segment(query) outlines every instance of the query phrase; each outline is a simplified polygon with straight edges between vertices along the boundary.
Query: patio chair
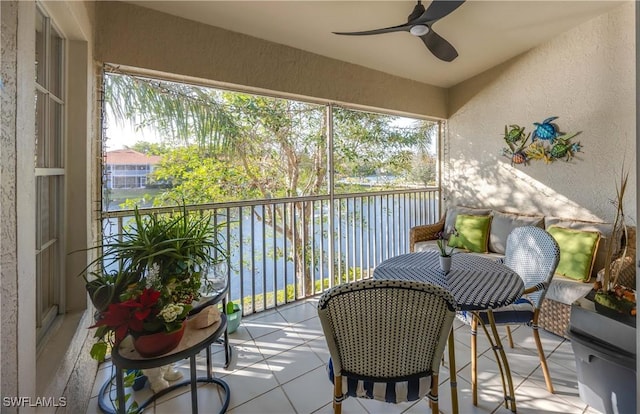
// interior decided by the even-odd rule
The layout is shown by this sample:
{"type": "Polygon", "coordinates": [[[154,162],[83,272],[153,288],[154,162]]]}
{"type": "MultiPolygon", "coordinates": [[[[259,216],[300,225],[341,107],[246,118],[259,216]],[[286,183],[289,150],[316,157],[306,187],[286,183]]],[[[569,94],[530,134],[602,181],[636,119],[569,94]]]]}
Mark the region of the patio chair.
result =
{"type": "Polygon", "coordinates": [[[418,400],[428,395],[433,413],[438,413],[438,371],[443,352],[455,317],[455,303],[450,293],[442,288],[415,281],[381,280],[364,280],[338,286],[324,293],[318,302],[318,312],[330,354],[328,369],[330,379],[334,384],[334,413],[341,414],[341,402],[348,396],[373,399],[393,403],[418,400]]]}
{"type": "MultiPolygon", "coordinates": [[[[509,325],[524,324],[531,327],[536,344],[541,366],[548,391],[554,393],[552,383],[538,331],[538,320],[540,309],[548,287],[552,279],[559,261],[560,253],[558,245],[553,237],[547,232],[541,228],[529,226],[515,228],[510,234],[507,239],[504,264],[520,275],[524,282],[525,288],[523,296],[511,305],[495,309],[493,313],[496,325],[506,325],[510,348],[514,348],[509,325]]],[[[473,402],[477,404],[477,370],[476,337],[478,320],[469,313],[460,312],[457,316],[465,322],[471,325],[472,380],[473,402]]],[[[476,313],[481,319],[484,326],[490,323],[486,312],[481,311],[476,313]]]]}

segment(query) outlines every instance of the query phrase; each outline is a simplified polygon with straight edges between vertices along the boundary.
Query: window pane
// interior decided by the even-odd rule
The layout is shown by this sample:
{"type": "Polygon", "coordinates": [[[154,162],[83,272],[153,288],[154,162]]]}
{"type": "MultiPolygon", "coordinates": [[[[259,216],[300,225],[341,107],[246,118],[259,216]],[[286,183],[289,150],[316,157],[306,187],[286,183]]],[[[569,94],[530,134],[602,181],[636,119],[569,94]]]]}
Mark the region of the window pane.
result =
{"type": "Polygon", "coordinates": [[[63,155],[64,151],[62,124],[62,114],[63,108],[61,104],[50,98],[49,105],[50,103],[50,116],[49,120],[50,124],[48,132],[48,143],[47,147],[49,152],[48,157],[48,167],[53,168],[62,168],[64,165],[63,155]]]}
{"type": "Polygon", "coordinates": [[[50,208],[50,202],[52,194],[52,184],[51,177],[45,176],[43,177],[36,177],[37,202],[36,221],[36,249],[39,249],[54,237],[51,231],[52,219],[50,208]]]}
{"type": "Polygon", "coordinates": [[[435,185],[436,177],[437,154],[436,149],[438,126],[436,122],[352,110],[343,108],[334,108],[334,183],[336,193],[349,193],[378,191],[388,189],[435,185]]]}
{"type": "Polygon", "coordinates": [[[36,140],[35,144],[36,150],[36,167],[41,168],[46,167],[48,162],[46,155],[47,151],[46,132],[46,114],[47,98],[45,94],[37,90],[36,95],[36,140]]]}
{"type": "Polygon", "coordinates": [[[45,59],[45,36],[44,34],[46,30],[45,26],[46,22],[45,18],[38,8],[36,14],[36,21],[35,28],[36,26],[35,46],[36,82],[42,86],[46,86],[45,73],[46,68],[45,59]]]}
{"type": "Polygon", "coordinates": [[[37,328],[42,327],[46,315],[50,310],[56,306],[57,287],[55,284],[58,279],[54,276],[60,272],[59,265],[59,246],[57,242],[45,249],[36,256],[37,281],[36,285],[37,305],[38,310],[37,315],[37,328]]]}
{"type": "Polygon", "coordinates": [[[63,41],[59,34],[52,28],[50,38],[50,57],[49,72],[50,70],[49,84],[48,88],[50,92],[60,99],[62,99],[62,84],[63,62],[62,58],[63,48],[63,41]]]}

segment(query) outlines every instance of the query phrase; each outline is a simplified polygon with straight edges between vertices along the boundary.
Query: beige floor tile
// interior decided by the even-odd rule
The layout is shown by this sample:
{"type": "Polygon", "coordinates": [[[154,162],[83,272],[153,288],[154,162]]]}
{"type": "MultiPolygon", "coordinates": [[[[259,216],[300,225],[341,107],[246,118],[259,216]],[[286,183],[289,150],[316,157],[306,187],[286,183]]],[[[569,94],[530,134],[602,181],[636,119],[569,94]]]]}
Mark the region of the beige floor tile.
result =
{"type": "MultiPolygon", "coordinates": [[[[368,414],[367,410],[360,404],[361,399],[352,398],[348,398],[342,402],[342,414],[368,414]]],[[[313,412],[313,414],[333,414],[334,412],[333,407],[331,401],[318,410],[313,412]]]]}
{"type": "MultiPolygon", "coordinates": [[[[500,389],[500,397],[502,400],[502,382],[499,368],[496,362],[484,356],[478,357],[478,362],[477,375],[478,373],[479,394],[483,388],[491,389],[500,389]]],[[[471,382],[471,369],[470,364],[459,371],[458,378],[462,378],[469,383],[471,382]]],[[[517,372],[512,370],[512,375],[514,387],[515,388],[524,381],[525,377],[517,372]]]]}
{"type": "Polygon", "coordinates": [[[304,343],[304,340],[295,332],[289,327],[288,326],[260,337],[255,340],[256,345],[264,357],[267,358],[291,349],[304,343]]]}
{"type": "Polygon", "coordinates": [[[86,414],[100,414],[102,413],[98,405],[98,398],[96,397],[92,397],[89,401],[87,408],[86,414]]]}
{"type": "Polygon", "coordinates": [[[323,407],[328,403],[332,401],[333,390],[333,386],[329,380],[324,366],[321,366],[283,385],[282,387],[298,414],[302,414],[311,413],[318,410],[323,407]]]}
{"type": "MultiPolygon", "coordinates": [[[[219,387],[214,384],[198,384],[197,393],[198,411],[201,413],[218,413],[222,406],[222,399],[220,393],[219,387]]],[[[174,397],[161,401],[156,402],[155,409],[155,414],[170,414],[191,412],[191,392],[184,392],[174,397]]],[[[189,391],[190,387],[186,385],[185,390],[189,391]]]]}
{"type": "Polygon", "coordinates": [[[231,358],[228,368],[224,368],[224,364],[225,358],[223,353],[217,353],[213,355],[213,371],[219,376],[223,376],[230,373],[247,367],[264,360],[264,357],[257,346],[254,340],[249,340],[236,345],[232,345],[231,358]]]}
{"type": "Polygon", "coordinates": [[[316,354],[324,363],[328,362],[330,356],[324,335],[316,339],[306,343],[316,354]]]}
{"type": "Polygon", "coordinates": [[[395,404],[388,403],[380,401],[367,399],[359,399],[360,404],[371,414],[400,414],[404,412],[412,407],[417,403],[416,401],[410,402],[406,402],[395,404]]]}
{"type": "Polygon", "coordinates": [[[271,311],[267,311],[265,315],[254,316],[242,319],[242,327],[246,328],[253,339],[259,338],[263,336],[288,327],[289,324],[277,311],[273,310],[271,311]]]}
{"type": "MultiPolygon", "coordinates": [[[[480,392],[479,397],[478,406],[474,406],[472,403],[471,384],[463,379],[459,378],[457,382],[458,408],[459,414],[487,414],[492,412],[502,403],[502,393],[501,389],[495,396],[491,394],[495,392],[488,388],[486,393],[480,392]]],[[[439,409],[441,413],[450,414],[453,412],[452,408],[451,389],[448,383],[439,385],[439,409]]],[[[409,410],[410,414],[416,412],[415,410],[409,410]]],[[[429,407],[425,402],[424,407],[429,407]]]]}
{"type": "Polygon", "coordinates": [[[252,338],[247,328],[244,324],[241,323],[241,324],[236,331],[230,334],[229,335],[229,340],[231,344],[239,344],[252,339],[252,338]]]}
{"type": "Polygon", "coordinates": [[[314,340],[318,338],[324,338],[324,335],[319,318],[315,317],[301,322],[295,323],[291,325],[291,329],[299,335],[302,339],[306,341],[310,341],[314,340]]]}
{"type": "MultiPolygon", "coordinates": [[[[317,297],[243,319],[241,327],[229,337],[234,348],[232,363],[228,369],[223,369],[224,359],[221,346],[213,346],[214,374],[227,382],[231,390],[230,414],[279,413],[285,414],[332,413],[332,385],[326,374],[326,365],[329,355],[316,311],[317,297]]],[[[514,378],[518,413],[598,414],[579,399],[574,357],[570,342],[541,330],[541,336],[556,391],[554,395],[547,393],[530,327],[520,326],[512,330],[515,343],[514,350],[507,347],[505,328],[499,328],[514,378]]],[[[492,352],[482,330],[478,333],[479,353],[479,403],[476,407],[471,404],[469,326],[455,321],[455,338],[459,409],[460,414],[511,413],[503,407],[502,387],[498,369],[492,352]]],[[[397,405],[348,397],[343,403],[343,414],[399,413],[403,412],[408,414],[429,412],[427,400],[397,405]]],[[[157,413],[191,412],[190,387],[182,387],[169,395],[163,397],[144,412],[157,413]]],[[[220,392],[216,386],[199,384],[198,399],[201,413],[217,412],[221,404],[220,392]]],[[[446,362],[440,367],[439,408],[442,413],[451,413],[449,369],[446,362]]],[[[97,375],[87,413],[93,414],[99,412],[96,397],[100,386],[111,373],[104,363],[97,375]]],[[[198,376],[204,375],[205,361],[203,353],[197,358],[198,376]]],[[[135,394],[138,401],[150,397],[150,390],[146,389],[135,394]]],[[[188,377],[188,360],[178,363],[179,369],[188,377]]]]}
{"type": "Polygon", "coordinates": [[[568,369],[575,373],[576,371],[576,364],[575,355],[570,341],[566,340],[556,348],[547,359],[551,361],[568,369]]]}
{"type": "Polygon", "coordinates": [[[100,390],[104,383],[112,377],[113,373],[112,367],[111,363],[106,363],[101,365],[97,373],[94,384],[91,394],[91,397],[95,397],[98,396],[100,390]]]}
{"type": "Polygon", "coordinates": [[[283,307],[278,309],[279,313],[283,316],[288,323],[293,324],[312,319],[317,317],[317,309],[315,303],[303,302],[299,304],[288,304],[283,307]]]}
{"type": "Polygon", "coordinates": [[[283,384],[287,382],[319,367],[325,364],[313,351],[308,345],[304,344],[267,359],[266,362],[280,384],[283,384]]]}
{"type": "Polygon", "coordinates": [[[295,413],[293,407],[280,387],[278,387],[240,405],[229,411],[229,414],[282,414],[295,413]]]}
{"type": "MultiPolygon", "coordinates": [[[[584,403],[580,406],[576,406],[567,402],[555,395],[549,393],[546,389],[533,384],[529,381],[526,381],[519,386],[516,392],[516,404],[517,412],[529,414],[538,413],[550,413],[581,414],[586,406],[584,403]]],[[[503,407],[497,412],[503,414],[507,414],[511,412],[503,407]]]]}
{"type": "Polygon", "coordinates": [[[279,385],[267,364],[263,361],[241,370],[239,370],[227,375],[222,378],[229,386],[231,391],[230,408],[234,408],[258,396],[276,388],[279,385]]]}
{"type": "MultiPolygon", "coordinates": [[[[569,370],[554,364],[550,364],[549,367],[554,389],[553,397],[561,400],[568,406],[574,406],[584,408],[586,404],[580,399],[579,395],[577,378],[575,373],[569,370]]],[[[534,386],[541,388],[546,389],[542,373],[539,368],[531,376],[527,382],[534,386]]]]}

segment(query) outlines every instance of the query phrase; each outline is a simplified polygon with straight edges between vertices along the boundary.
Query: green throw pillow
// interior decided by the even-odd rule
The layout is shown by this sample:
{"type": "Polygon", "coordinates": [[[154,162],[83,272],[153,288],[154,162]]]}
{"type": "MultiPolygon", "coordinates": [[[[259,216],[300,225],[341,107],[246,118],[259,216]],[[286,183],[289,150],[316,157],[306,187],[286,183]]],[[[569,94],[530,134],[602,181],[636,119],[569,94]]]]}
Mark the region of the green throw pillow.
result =
{"type": "Polygon", "coordinates": [[[457,235],[452,235],[449,240],[449,246],[465,249],[474,252],[482,253],[487,252],[487,246],[491,221],[491,216],[486,216],[466,215],[460,214],[456,216],[455,228],[457,231],[457,235]]]}
{"type": "Polygon", "coordinates": [[[558,244],[560,251],[560,259],[555,273],[573,279],[580,280],[586,282],[590,280],[594,259],[594,253],[596,252],[601,235],[596,231],[585,231],[553,226],[546,230],[552,235],[558,244]]]}

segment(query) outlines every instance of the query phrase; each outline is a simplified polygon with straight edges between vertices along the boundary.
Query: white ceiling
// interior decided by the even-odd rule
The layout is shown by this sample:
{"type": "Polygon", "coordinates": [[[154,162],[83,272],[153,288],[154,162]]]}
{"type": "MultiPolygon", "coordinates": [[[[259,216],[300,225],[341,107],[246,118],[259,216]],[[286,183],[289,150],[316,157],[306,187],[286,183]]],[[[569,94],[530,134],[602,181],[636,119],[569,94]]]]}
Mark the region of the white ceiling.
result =
{"type": "MultiPolygon", "coordinates": [[[[331,31],[355,31],[381,28],[405,23],[416,2],[400,0],[390,1],[237,1],[131,1],[141,6],[333,58],[410,79],[442,87],[449,87],[522,53],[578,25],[620,5],[620,1],[530,1],[522,0],[500,1],[469,0],[452,13],[434,24],[433,29],[452,44],[460,55],[451,63],[441,61],[433,56],[420,40],[405,32],[398,32],[379,35],[346,37],[335,35],[331,31]]],[[[423,4],[428,7],[431,1],[425,0],[423,4]]]]}

